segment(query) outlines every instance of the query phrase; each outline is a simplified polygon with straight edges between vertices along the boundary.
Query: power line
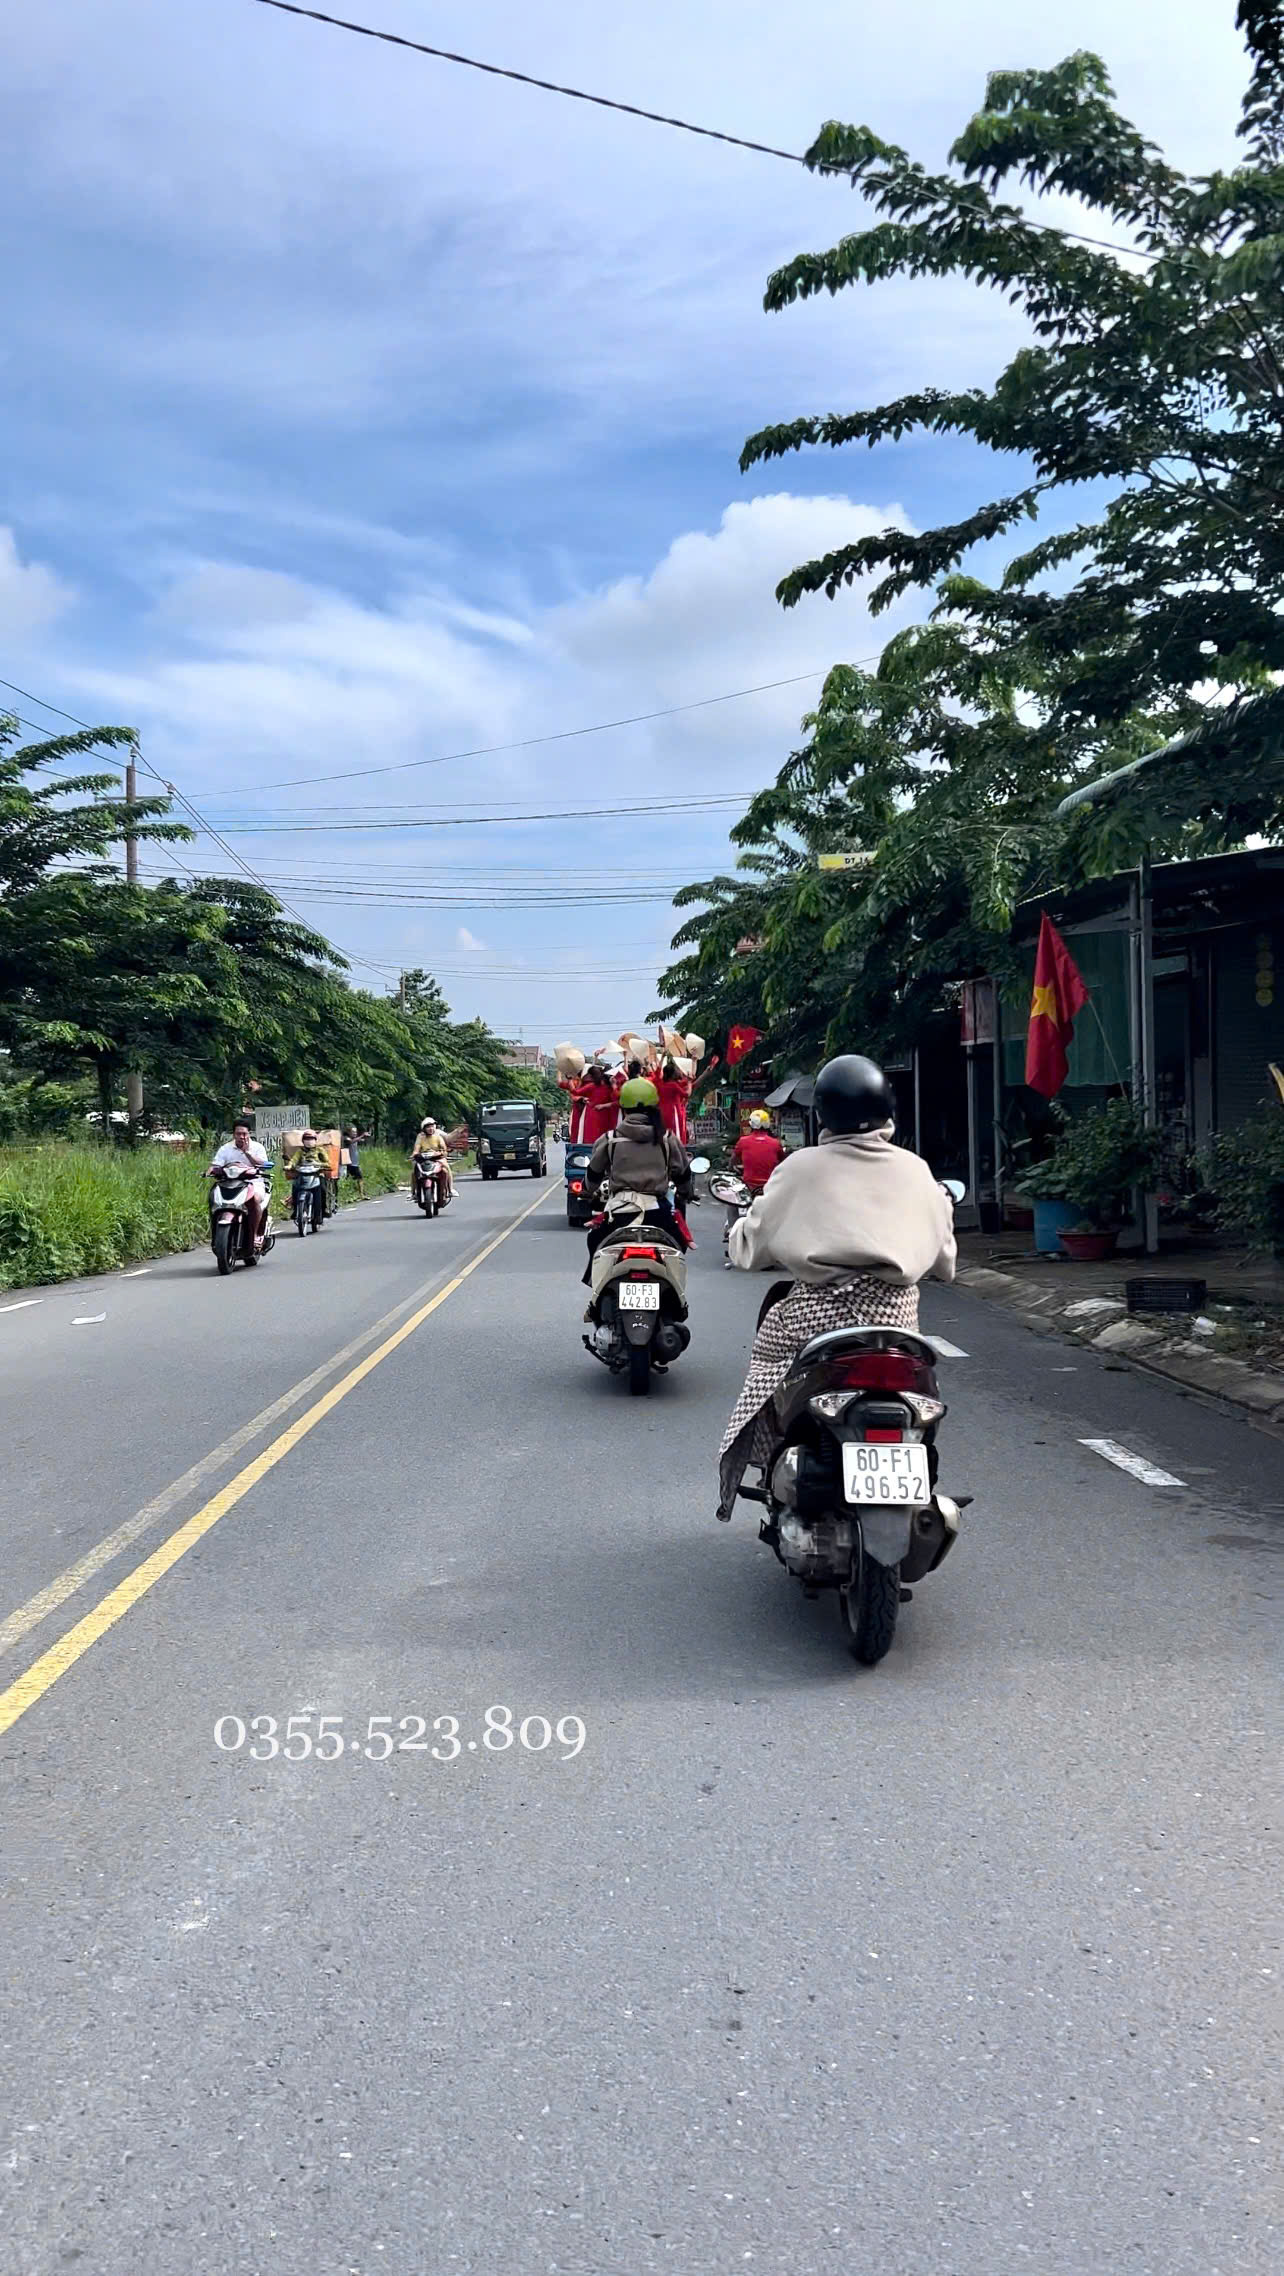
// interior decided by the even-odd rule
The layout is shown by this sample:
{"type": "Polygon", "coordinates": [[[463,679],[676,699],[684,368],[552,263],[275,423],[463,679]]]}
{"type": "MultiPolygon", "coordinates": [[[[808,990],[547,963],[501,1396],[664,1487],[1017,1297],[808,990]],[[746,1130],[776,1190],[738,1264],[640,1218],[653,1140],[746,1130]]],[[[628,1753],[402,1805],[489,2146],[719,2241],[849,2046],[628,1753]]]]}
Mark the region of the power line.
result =
{"type": "MultiPolygon", "coordinates": [[[[134,745],[136,763],[165,789],[192,816],[202,833],[210,837],[252,882],[265,892],[309,931],[308,921],[291,904],[272,892],[253,868],[206,820],[188,797],[157,771],[134,745]]],[[[91,725],[28,690],[22,689],[6,679],[0,679],[0,683],[87,732],[93,732],[91,725]]],[[[355,956],[347,960],[382,974],[394,971],[398,967],[355,956]]]]}
{"type": "MultiPolygon", "coordinates": [[[[594,735],[717,705],[823,677],[830,666],[753,687],[635,715],[495,745],[470,748],[428,758],[270,782],[255,786],[265,791],[352,779],[365,779],[377,775],[432,767],[478,756],[497,755],[594,735]]],[[[879,660],[873,657],[859,660],[856,667],[879,660]]],[[[263,4],[277,4],[277,0],[263,0],[263,4]]]]}
{"type": "Polygon", "coordinates": [[[715,794],[686,800],[643,802],[623,805],[535,811],[503,815],[480,813],[410,820],[386,819],[342,822],[298,821],[237,822],[223,825],[231,835],[320,834],[490,826],[584,818],[597,819],[674,814],[693,816],[742,805],[750,793],[715,794]]]}
{"type": "MultiPolygon", "coordinates": [[[[296,0],[255,0],[259,4],[382,43],[397,46],[483,73],[697,135],[803,166],[808,165],[805,155],[711,128],[487,62],[400,35],[296,4],[296,0]]],[[[1155,262],[1160,256],[1146,249],[1126,246],[1023,214],[1020,218],[1029,227],[1104,250],[1155,262]]],[[[838,174],[850,171],[844,166],[821,167],[823,174],[838,174]]]]}
{"type": "Polygon", "coordinates": [[[499,66],[386,31],[293,4],[293,0],[257,0],[262,4],[387,44],[408,49],[484,73],[681,130],[795,163],[804,163],[800,154],[641,108],[631,104],[537,78],[517,70],[499,66]]]}

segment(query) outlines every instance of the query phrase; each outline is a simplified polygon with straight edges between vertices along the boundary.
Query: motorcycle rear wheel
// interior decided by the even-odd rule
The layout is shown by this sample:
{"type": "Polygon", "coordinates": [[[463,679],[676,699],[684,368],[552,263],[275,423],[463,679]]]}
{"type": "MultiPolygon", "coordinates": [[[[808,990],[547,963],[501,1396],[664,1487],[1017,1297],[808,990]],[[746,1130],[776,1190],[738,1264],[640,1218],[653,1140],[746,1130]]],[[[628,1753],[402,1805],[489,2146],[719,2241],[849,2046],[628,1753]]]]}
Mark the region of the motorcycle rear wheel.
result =
{"type": "Polygon", "coordinates": [[[628,1374],[630,1396],[648,1395],[651,1387],[651,1350],[649,1344],[641,1345],[630,1345],[628,1374]]]}
{"type": "Polygon", "coordinates": [[[212,1244],[218,1271],[221,1276],[227,1276],[232,1270],[232,1236],[234,1228],[229,1225],[215,1226],[212,1244]]]}
{"type": "Polygon", "coordinates": [[[900,1566],[885,1567],[866,1555],[862,1557],[859,1580],[851,1589],[839,1591],[840,1618],[853,1655],[862,1665],[873,1666],[886,1656],[894,1639],[900,1603],[900,1566]]]}

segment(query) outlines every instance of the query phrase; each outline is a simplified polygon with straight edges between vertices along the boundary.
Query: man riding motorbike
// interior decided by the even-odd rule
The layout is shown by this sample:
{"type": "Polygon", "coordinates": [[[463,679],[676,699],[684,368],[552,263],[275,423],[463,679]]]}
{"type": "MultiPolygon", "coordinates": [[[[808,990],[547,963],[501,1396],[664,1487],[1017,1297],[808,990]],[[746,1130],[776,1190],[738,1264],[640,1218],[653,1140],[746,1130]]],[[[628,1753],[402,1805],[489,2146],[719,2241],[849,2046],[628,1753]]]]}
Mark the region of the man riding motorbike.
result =
{"type": "MultiPolygon", "coordinates": [[[[218,1148],[206,1173],[207,1178],[216,1176],[221,1172],[257,1171],[267,1166],[270,1158],[266,1150],[251,1137],[249,1122],[241,1118],[234,1126],[233,1141],[218,1148]]],[[[261,1175],[252,1175],[247,1186],[246,1212],[249,1222],[253,1254],[257,1254],[261,1246],[268,1199],[266,1182],[261,1175]]]]}
{"type": "Polygon", "coordinates": [[[447,1198],[453,1197],[453,1177],[449,1164],[447,1140],[432,1116],[423,1119],[412,1149],[412,1175],[417,1176],[438,1175],[447,1198]]]}
{"type": "Polygon", "coordinates": [[[634,1194],[648,1204],[638,1222],[662,1225],[678,1239],[684,1250],[692,1244],[669,1201],[668,1188],[672,1184],[682,1207],[691,1199],[693,1180],[686,1152],[679,1141],[662,1127],[656,1086],[648,1078],[633,1078],[620,1091],[620,1117],[617,1127],[599,1139],[585,1171],[586,1188],[596,1205],[608,1204],[606,1222],[591,1227],[588,1238],[590,1263],[583,1276],[585,1285],[591,1285],[591,1257],[612,1231],[608,1202],[615,1195],[634,1194]]]}
{"type": "Polygon", "coordinates": [[[814,1105],[820,1132],[819,1146],[790,1153],[728,1237],[731,1263],[744,1271],[777,1270],[788,1274],[794,1285],[763,1317],[754,1341],[746,1383],[729,1419],[720,1448],[719,1520],[729,1521],[745,1468],[768,1459],[765,1410],[804,1343],[826,1330],[861,1324],[918,1329],[918,1283],[926,1277],[952,1282],[957,1264],[951,1202],[923,1160],[892,1142],[895,1100],[884,1074],[866,1057],[853,1054],[831,1060],[816,1079],[814,1105]]]}
{"type": "Polygon", "coordinates": [[[732,1148],[730,1158],[751,1194],[755,1197],[764,1190],[773,1173],[786,1158],[787,1150],[780,1139],[770,1131],[770,1114],[765,1109],[754,1109],[748,1117],[749,1127],[732,1148]]]}

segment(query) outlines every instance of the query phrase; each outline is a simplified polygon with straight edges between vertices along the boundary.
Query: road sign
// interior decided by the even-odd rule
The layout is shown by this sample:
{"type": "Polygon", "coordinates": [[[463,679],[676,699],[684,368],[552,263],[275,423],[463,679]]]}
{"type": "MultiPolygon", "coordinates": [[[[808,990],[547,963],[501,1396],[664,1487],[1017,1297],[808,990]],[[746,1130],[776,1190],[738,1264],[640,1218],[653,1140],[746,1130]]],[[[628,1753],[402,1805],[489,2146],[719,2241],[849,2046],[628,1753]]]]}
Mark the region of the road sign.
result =
{"type": "Polygon", "coordinates": [[[306,1105],[292,1103],[281,1106],[256,1107],[254,1111],[254,1134],[259,1143],[269,1147],[278,1144],[286,1131],[303,1131],[310,1126],[309,1110],[306,1105]]]}
{"type": "Polygon", "coordinates": [[[823,853],[817,856],[818,868],[823,871],[842,871],[863,868],[874,860],[874,852],[866,849],[839,852],[823,853]]]}

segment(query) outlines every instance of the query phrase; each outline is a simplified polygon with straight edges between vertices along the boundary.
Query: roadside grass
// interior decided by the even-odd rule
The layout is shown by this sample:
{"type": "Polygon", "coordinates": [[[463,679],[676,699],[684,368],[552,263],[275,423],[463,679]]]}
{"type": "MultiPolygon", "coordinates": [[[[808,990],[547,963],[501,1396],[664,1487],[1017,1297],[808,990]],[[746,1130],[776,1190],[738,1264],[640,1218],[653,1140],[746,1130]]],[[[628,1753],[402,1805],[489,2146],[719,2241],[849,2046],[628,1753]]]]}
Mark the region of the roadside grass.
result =
{"type": "MultiPolygon", "coordinates": [[[[98,1145],[47,1144],[0,1147],[0,1291],[95,1275],[202,1245],[208,1234],[206,1158],[198,1148],[179,1155],[155,1146],[113,1151],[98,1145]]],[[[367,1196],[392,1192],[408,1181],[408,1162],[398,1150],[366,1147],[361,1158],[367,1196]]],[[[273,1188],[277,1220],[288,1211],[288,1182],[279,1174],[273,1188]]],[[[341,1177],[338,1197],[344,1206],[359,1200],[355,1181],[341,1177]]]]}
{"type": "Polygon", "coordinates": [[[200,1173],[204,1165],[195,1153],[174,1155],[158,1147],[118,1152],[89,1144],[0,1148],[0,1288],[43,1284],[110,1271],[122,1265],[189,1248],[204,1238],[207,1224],[206,1189],[200,1173]]]}

